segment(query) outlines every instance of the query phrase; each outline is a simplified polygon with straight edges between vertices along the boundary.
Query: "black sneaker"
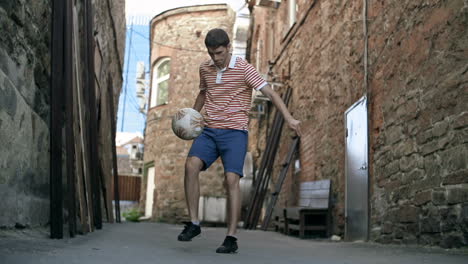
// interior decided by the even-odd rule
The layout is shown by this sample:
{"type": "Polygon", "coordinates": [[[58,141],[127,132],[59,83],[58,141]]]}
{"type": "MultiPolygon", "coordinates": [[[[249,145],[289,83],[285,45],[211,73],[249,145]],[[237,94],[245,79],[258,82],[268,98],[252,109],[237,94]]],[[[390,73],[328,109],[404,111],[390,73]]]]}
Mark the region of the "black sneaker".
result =
{"type": "Polygon", "coordinates": [[[196,225],[191,222],[183,222],[185,225],[184,229],[178,237],[178,240],[181,241],[191,241],[192,239],[193,238],[197,236],[201,233],[201,229],[199,225],[196,225]]]}
{"type": "Polygon", "coordinates": [[[238,248],[237,242],[237,238],[230,236],[226,236],[226,237],[222,245],[218,248],[217,247],[216,253],[236,253],[236,252],[238,248]]]}

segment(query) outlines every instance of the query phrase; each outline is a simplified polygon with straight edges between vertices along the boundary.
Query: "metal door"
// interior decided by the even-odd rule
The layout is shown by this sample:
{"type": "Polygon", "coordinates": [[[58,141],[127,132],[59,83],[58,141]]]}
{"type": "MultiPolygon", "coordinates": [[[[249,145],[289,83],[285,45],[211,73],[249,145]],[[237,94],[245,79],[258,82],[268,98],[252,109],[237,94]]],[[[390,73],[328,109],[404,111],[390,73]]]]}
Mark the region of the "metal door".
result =
{"type": "Polygon", "coordinates": [[[367,105],[367,98],[363,97],[352,106],[345,112],[346,135],[345,166],[346,187],[345,202],[345,239],[351,241],[368,239],[368,128],[367,105]]]}

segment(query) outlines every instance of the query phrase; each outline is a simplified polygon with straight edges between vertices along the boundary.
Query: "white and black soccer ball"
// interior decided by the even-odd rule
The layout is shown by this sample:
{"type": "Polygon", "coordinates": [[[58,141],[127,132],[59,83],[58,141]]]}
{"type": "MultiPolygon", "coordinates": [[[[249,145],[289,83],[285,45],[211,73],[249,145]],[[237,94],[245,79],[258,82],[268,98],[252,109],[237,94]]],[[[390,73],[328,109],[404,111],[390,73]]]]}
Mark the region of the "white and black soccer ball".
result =
{"type": "Polygon", "coordinates": [[[173,116],[172,121],[172,129],[175,135],[182,139],[187,140],[191,140],[197,137],[202,133],[204,124],[203,116],[199,112],[192,108],[182,108],[173,116]]]}

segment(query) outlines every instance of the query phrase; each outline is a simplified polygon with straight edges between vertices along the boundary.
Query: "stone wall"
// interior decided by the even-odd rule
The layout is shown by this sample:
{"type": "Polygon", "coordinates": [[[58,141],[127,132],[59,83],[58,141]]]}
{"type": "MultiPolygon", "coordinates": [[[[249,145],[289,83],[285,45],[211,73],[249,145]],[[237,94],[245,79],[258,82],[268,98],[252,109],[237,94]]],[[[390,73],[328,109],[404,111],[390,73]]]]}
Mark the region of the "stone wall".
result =
{"type": "MultiPolygon", "coordinates": [[[[1,1],[0,6],[0,75],[0,147],[0,199],[4,202],[0,203],[0,227],[25,226],[40,226],[49,223],[49,181],[50,171],[49,134],[50,112],[50,64],[51,54],[50,47],[51,37],[52,1],[1,1]]],[[[100,0],[93,3],[96,44],[96,61],[97,100],[101,101],[100,123],[101,141],[100,151],[106,173],[110,174],[109,159],[111,153],[110,134],[110,120],[104,99],[107,95],[106,88],[109,83],[114,90],[114,102],[118,102],[118,98],[122,84],[122,74],[123,52],[125,37],[124,0],[114,1],[100,0]]],[[[81,2],[76,5],[80,11],[81,2]]],[[[66,179],[64,174],[64,184],[66,179]]]]}
{"type": "Polygon", "coordinates": [[[371,87],[374,99],[371,106],[372,124],[373,193],[371,202],[372,222],[372,239],[381,242],[416,243],[446,247],[457,247],[468,244],[468,108],[466,103],[468,98],[468,2],[458,1],[379,1],[371,5],[369,20],[373,21],[370,28],[370,39],[371,87]]]}
{"type": "Polygon", "coordinates": [[[49,218],[49,111],[50,51],[51,1],[15,1],[0,1],[0,58],[0,196],[0,226],[4,227],[19,226],[35,226],[47,224],[49,218]]]}
{"type": "MultiPolygon", "coordinates": [[[[370,104],[370,206],[371,221],[370,240],[386,243],[415,243],[447,247],[467,245],[468,164],[467,131],[467,93],[468,2],[462,1],[369,1],[369,84],[368,88],[370,104]]],[[[364,42],[362,8],[363,1],[317,1],[299,1],[298,21],[292,29],[287,29],[287,1],[282,2],[278,9],[254,6],[254,26],[252,50],[257,46],[257,36],[267,39],[273,33],[275,41],[272,57],[261,57],[261,61],[272,61],[269,80],[282,83],[283,87],[276,88],[281,94],[288,85],[293,88],[291,111],[295,117],[303,121],[304,135],[301,140],[300,152],[301,174],[284,185],[279,205],[288,206],[297,194],[297,182],[327,178],[333,180],[334,214],[334,233],[342,235],[344,231],[344,186],[345,182],[344,111],[366,93],[364,82],[364,42]],[[272,21],[277,21],[273,29],[265,29],[264,25],[270,25],[272,21]]],[[[275,164],[281,164],[290,141],[289,132],[285,129],[275,164]]],[[[255,52],[251,52],[251,63],[256,61],[255,52]]]]}
{"type": "MultiPolygon", "coordinates": [[[[155,184],[153,214],[153,219],[174,222],[179,221],[187,217],[184,189],[184,167],[186,156],[191,145],[192,141],[185,141],[176,137],[171,130],[171,118],[179,108],[192,107],[199,90],[199,65],[209,58],[204,45],[204,39],[207,33],[211,28],[218,27],[225,29],[228,33],[232,33],[236,14],[226,5],[208,5],[201,6],[180,8],[163,13],[152,19],[151,26],[151,39],[154,43],[151,47],[151,64],[153,65],[163,58],[169,57],[171,61],[168,104],[154,107],[149,109],[145,137],[145,146],[144,163],[154,162],[155,170],[155,184]]],[[[225,197],[223,185],[224,176],[221,162],[219,160],[206,171],[200,174],[200,192],[202,196],[225,197]]],[[[142,200],[144,204],[146,195],[146,179],[143,179],[142,200]]]]}

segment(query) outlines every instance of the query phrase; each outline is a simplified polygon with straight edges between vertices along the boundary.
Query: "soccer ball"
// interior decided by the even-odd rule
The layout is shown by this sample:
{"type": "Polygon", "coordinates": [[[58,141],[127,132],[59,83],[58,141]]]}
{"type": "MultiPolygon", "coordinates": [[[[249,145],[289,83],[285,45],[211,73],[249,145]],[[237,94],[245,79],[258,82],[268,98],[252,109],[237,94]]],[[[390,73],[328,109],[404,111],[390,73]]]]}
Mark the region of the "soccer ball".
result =
{"type": "Polygon", "coordinates": [[[196,138],[202,133],[203,129],[203,116],[197,111],[191,108],[182,108],[173,116],[172,121],[172,129],[175,135],[182,139],[186,140],[190,140],[196,138]]]}

